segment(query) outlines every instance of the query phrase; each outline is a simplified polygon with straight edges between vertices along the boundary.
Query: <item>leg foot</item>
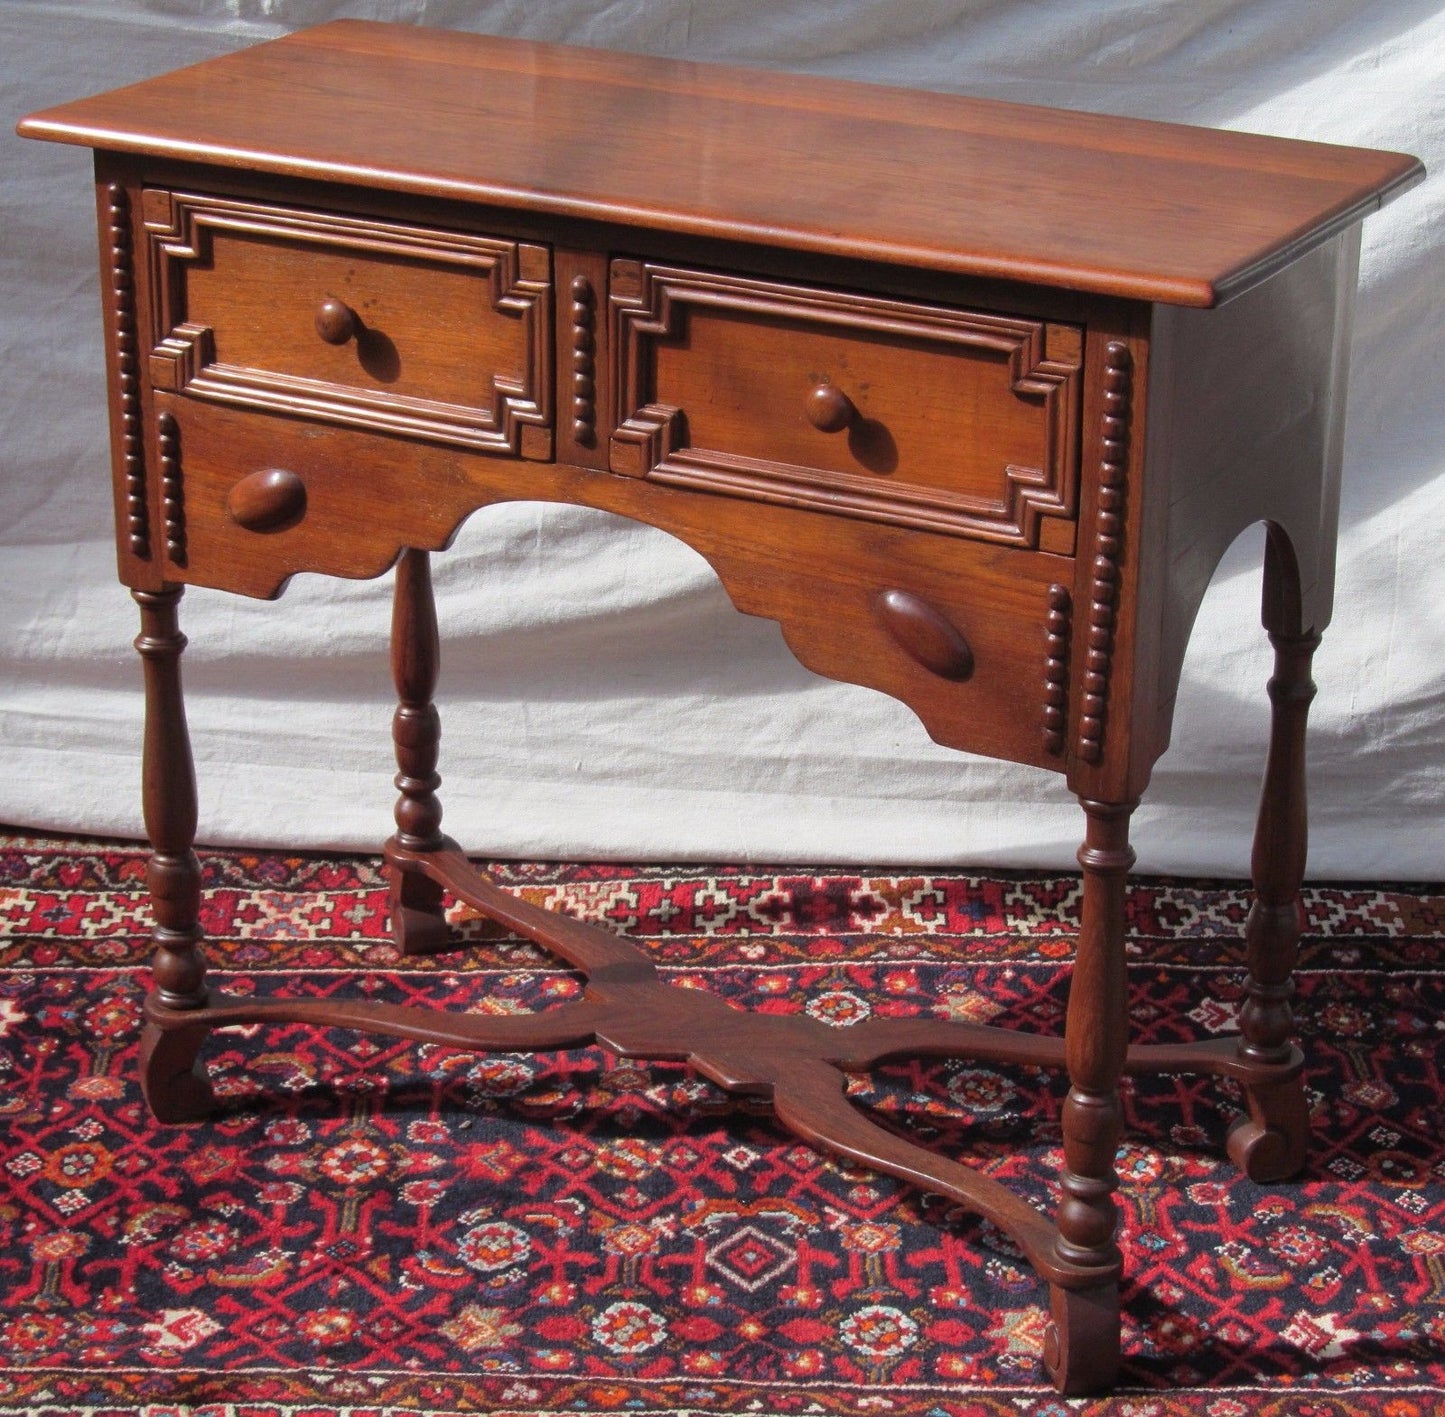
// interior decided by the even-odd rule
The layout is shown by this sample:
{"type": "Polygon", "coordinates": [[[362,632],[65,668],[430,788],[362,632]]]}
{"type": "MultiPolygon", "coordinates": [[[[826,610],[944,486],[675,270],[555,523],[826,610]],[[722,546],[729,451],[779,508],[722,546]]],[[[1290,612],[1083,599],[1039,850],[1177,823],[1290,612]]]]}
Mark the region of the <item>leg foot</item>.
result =
{"type": "Polygon", "coordinates": [[[207,1025],[164,1030],[154,1023],[147,1021],[141,1034],[140,1075],[143,1094],[155,1120],[166,1125],[202,1121],[213,1113],[216,1103],[212,1088],[203,1066],[197,1061],[199,1051],[209,1031],[207,1025]]]}
{"type": "Polygon", "coordinates": [[[387,869],[390,885],[391,932],[397,947],[404,956],[418,956],[442,952],[455,945],[451,929],[443,916],[443,888],[428,876],[388,863],[387,869]]]}
{"type": "Polygon", "coordinates": [[[1117,1283],[1111,1282],[1082,1289],[1064,1289],[1056,1285],[1050,1286],[1051,1317],[1045,1333],[1043,1364],[1054,1385],[1063,1396],[1080,1396],[1109,1390],[1116,1381],[1120,1350],[1120,1309],[1117,1283]]]}
{"type": "Polygon", "coordinates": [[[1287,1180],[1303,1170],[1307,1156],[1309,1122],[1302,1078],[1296,1077],[1280,1084],[1245,1086],[1249,1114],[1239,1119],[1230,1130],[1227,1141],[1228,1154],[1239,1170],[1252,1181],[1263,1184],[1287,1180]]]}

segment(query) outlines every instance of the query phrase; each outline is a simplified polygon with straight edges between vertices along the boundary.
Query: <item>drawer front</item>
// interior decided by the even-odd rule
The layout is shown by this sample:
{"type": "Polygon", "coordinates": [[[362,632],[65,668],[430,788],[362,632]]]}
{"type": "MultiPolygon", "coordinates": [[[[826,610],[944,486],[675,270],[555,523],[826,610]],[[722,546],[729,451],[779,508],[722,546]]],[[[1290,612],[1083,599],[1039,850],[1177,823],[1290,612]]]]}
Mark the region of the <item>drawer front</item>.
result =
{"type": "Polygon", "coordinates": [[[151,293],[149,378],[157,389],[540,460],[551,456],[551,262],[547,247],[504,239],[150,188],[142,201],[151,293]]]}
{"type": "Polygon", "coordinates": [[[152,444],[162,496],[152,540],[164,548],[165,578],[268,598],[298,571],[361,578],[384,572],[404,546],[440,549],[474,508],[518,497],[587,505],[650,524],[683,540],[708,559],[740,610],[778,621],[796,657],[820,674],[878,689],[910,705],[936,740],[951,746],[1057,769],[1063,766],[1070,709],[1071,561],[1056,556],[946,537],[779,504],[716,496],[559,463],[522,464],[295,418],[276,417],[159,393],[152,444]]]}
{"type": "Polygon", "coordinates": [[[461,518],[479,501],[467,469],[481,465],[541,471],[540,465],[457,454],[457,450],[413,439],[403,440],[301,418],[281,417],[158,392],[153,434],[160,506],[151,541],[164,549],[164,578],[265,598],[276,595],[289,577],[301,571],[351,578],[373,577],[388,569],[403,546],[444,547],[461,518]]]}
{"type": "Polygon", "coordinates": [[[1067,555],[1074,547],[1083,332],[1077,325],[939,307],[621,259],[612,262],[610,284],[614,378],[618,411],[609,453],[612,471],[1067,555]]]}

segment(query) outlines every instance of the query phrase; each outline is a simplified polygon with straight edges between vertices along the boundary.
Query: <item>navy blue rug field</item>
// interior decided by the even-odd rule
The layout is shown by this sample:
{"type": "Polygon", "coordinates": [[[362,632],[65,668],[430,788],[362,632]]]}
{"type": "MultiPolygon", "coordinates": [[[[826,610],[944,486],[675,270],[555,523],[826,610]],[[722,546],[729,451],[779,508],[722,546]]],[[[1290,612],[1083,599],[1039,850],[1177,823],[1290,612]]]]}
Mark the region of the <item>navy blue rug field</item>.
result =
{"type": "MultiPolygon", "coordinates": [[[[223,1109],[204,1126],[161,1129],[144,1110],[134,1078],[148,939],[140,847],[8,837],[0,851],[0,1413],[253,1416],[398,1413],[871,1414],[899,1417],[1074,1413],[1424,1417],[1445,1411],[1445,894],[1376,887],[1310,889],[1297,1003],[1316,1133],[1302,1181],[1260,1189],[1235,1174],[1220,1145],[1239,1100],[1228,1083],[1198,1078],[1131,1079],[1121,1166],[1126,1271],[1123,1387],[1113,1399],[1065,1403],[1039,1382],[1044,1291],[1005,1236],[940,1200],[814,1153],[679,1065],[621,1063],[598,1051],[480,1057],[432,1046],[291,1025],[226,1029],[206,1049],[223,1109]]],[[[1051,1033],[1061,1030],[1078,887],[1070,878],[497,863],[496,878],[529,899],[617,929],[645,947],[671,981],[777,1014],[800,1011],[842,1026],[873,1014],[937,1014],[1051,1033]]],[[[535,949],[457,911],[469,951],[402,963],[386,939],[385,888],[374,860],[240,852],[206,852],[208,950],[217,982],[233,992],[302,997],[346,993],[495,1013],[539,1009],[578,996],[579,979],[535,949]]],[[[854,1089],[875,1114],[1006,1182],[1044,1208],[1053,1205],[1062,1081],[1040,1070],[926,1060],[889,1066],[854,1089]]],[[[1205,1036],[1230,1028],[1240,995],[1245,891],[1237,885],[1141,881],[1129,893],[1131,1014],[1141,1042],[1205,1036]]]]}

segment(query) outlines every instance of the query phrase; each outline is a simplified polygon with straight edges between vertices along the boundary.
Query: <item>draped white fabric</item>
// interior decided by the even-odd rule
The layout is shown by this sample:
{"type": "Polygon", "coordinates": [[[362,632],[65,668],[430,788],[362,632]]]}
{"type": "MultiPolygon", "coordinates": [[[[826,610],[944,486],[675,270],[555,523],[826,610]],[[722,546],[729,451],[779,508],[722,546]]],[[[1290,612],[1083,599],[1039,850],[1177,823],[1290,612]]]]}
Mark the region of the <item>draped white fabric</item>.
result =
{"type": "MultiPolygon", "coordinates": [[[[1070,866],[1080,814],[1056,776],[963,757],[932,744],[908,710],[874,692],[820,680],[795,664],[772,623],[738,616],[699,556],[661,533],[595,512],[516,503],[475,515],[435,566],[444,643],[442,768],[448,828],[473,852],[500,856],[1070,866]]],[[[951,0],[349,0],[3,0],[0,48],[9,118],[338,16],[376,18],[854,77],[1016,100],[1411,151],[1445,174],[1445,10],[1430,0],[951,0]]],[[[0,292],[6,386],[0,506],[0,744],[0,821],[33,828],[139,835],[140,705],[133,604],[115,583],[88,154],[11,137],[5,150],[0,292]]],[[[1445,179],[1436,176],[1367,222],[1353,353],[1336,620],[1315,663],[1320,689],[1311,729],[1313,877],[1445,878],[1445,623],[1437,547],[1445,519],[1445,262],[1445,179]]],[[[390,579],[348,584],[302,575],[275,604],[192,590],[185,598],[186,670],[205,842],[373,847],[390,831],[390,683],[385,646],[390,579]]],[[[1259,530],[1233,548],[1212,586],[1190,647],[1173,739],[1135,823],[1141,870],[1245,873],[1266,729],[1267,646],[1258,627],[1259,530]]]]}

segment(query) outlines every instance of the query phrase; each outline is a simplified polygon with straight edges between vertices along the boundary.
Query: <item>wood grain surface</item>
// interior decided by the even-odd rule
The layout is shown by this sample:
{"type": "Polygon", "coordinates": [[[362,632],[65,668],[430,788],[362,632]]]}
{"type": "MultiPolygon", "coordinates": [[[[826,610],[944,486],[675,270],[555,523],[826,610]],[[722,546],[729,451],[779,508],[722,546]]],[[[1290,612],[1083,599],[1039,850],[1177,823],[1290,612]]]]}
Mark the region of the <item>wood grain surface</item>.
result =
{"type": "Polygon", "coordinates": [[[400,26],[340,21],[25,119],[21,134],[113,150],[195,158],[207,163],[499,204],[527,210],[1187,305],[1211,306],[1247,288],[1424,175],[1418,160],[1405,155],[792,76],[400,26]]]}
{"type": "Polygon", "coordinates": [[[197,1054],[211,1028],[267,1020],[347,1026],[478,1050],[596,1041],[620,1056],[685,1060],[722,1087],[765,1101],[796,1135],[983,1214],[1010,1235],[1052,1291],[1043,1363],[1068,1395],[1110,1387],[1121,1347],[1116,1151],[1124,1116],[1117,1084],[1125,1067],[1226,1073],[1242,1084],[1249,1116],[1230,1134],[1230,1156],[1255,1181],[1283,1179],[1303,1165],[1309,1121],[1290,1001],[1306,844],[1304,747],[1312,655],[1329,615],[1358,219],[1422,173],[1412,157],[367,23],[340,22],[24,121],[23,134],[95,145],[120,571],[141,606],[147,713],[143,776],[157,955],[142,1044],[143,1091],[159,1121],[200,1120],[215,1101],[197,1054]],[[519,901],[476,872],[440,829],[439,633],[428,560],[478,508],[519,498],[598,508],[664,529],[702,554],[741,611],[775,619],[800,663],[907,703],[939,743],[1061,772],[1085,809],[1080,926],[1063,1040],[938,1020],[874,1020],[850,1029],[743,1012],[660,983],[646,955],[608,933],[519,901]],[[273,596],[294,573],[371,577],[395,565],[396,833],[385,846],[397,943],[409,955],[450,947],[445,891],[589,974],[586,1001],[532,1018],[440,1017],[422,1007],[323,1000],[278,1005],[209,992],[201,944],[196,792],[180,680],[182,584],[273,596]],[[1124,885],[1134,859],[1128,822],[1168,736],[1184,644],[1215,565],[1240,529],[1269,525],[1262,615],[1276,650],[1269,754],[1256,838],[1246,991],[1238,1035],[1141,1052],[1128,1049],[1124,885]],[[893,1136],[852,1109],[841,1074],[919,1052],[1067,1067],[1055,1222],[992,1179],[893,1136]],[[848,263],[859,282],[831,280],[827,264],[848,263]]]}

